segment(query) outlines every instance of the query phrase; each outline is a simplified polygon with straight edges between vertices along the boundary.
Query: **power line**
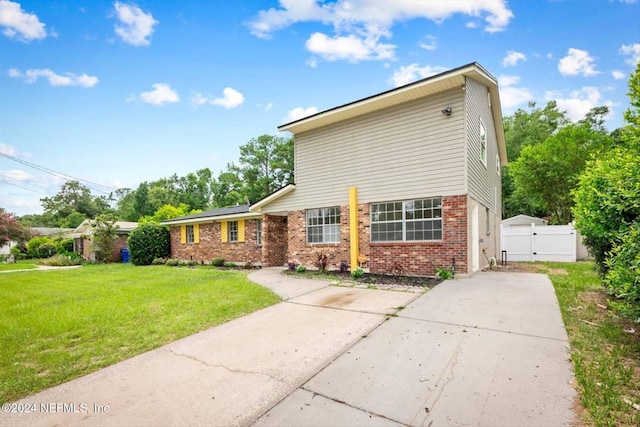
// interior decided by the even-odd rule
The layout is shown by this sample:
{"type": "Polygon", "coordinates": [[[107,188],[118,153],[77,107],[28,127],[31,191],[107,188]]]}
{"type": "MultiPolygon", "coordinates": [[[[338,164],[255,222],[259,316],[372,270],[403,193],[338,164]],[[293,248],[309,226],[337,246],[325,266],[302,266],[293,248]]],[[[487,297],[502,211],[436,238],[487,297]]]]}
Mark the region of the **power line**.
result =
{"type": "Polygon", "coordinates": [[[5,177],[0,177],[0,181],[6,184],[14,186],[20,188],[37,193],[46,195],[47,193],[41,191],[26,187],[16,184],[10,182],[5,180],[7,178],[5,177]]]}
{"type": "Polygon", "coordinates": [[[12,156],[4,153],[0,153],[0,156],[4,157],[40,171],[63,179],[66,181],[74,180],[83,182],[89,184],[87,187],[98,192],[105,194],[109,194],[113,189],[104,185],[66,174],[41,166],[35,164],[12,156]],[[95,187],[95,186],[104,188],[109,191],[105,191],[95,187]]]}

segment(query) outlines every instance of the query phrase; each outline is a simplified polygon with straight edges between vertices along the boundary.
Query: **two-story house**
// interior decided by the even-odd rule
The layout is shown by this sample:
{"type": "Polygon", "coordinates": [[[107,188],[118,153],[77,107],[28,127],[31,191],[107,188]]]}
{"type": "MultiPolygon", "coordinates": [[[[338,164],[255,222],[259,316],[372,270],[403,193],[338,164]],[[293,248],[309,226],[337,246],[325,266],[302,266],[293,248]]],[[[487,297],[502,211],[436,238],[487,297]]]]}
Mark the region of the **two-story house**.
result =
{"type": "Polygon", "coordinates": [[[263,265],[283,265],[288,262],[313,266],[320,255],[327,255],[330,265],[336,267],[344,260],[352,269],[361,264],[372,272],[401,272],[420,275],[433,274],[435,267],[450,268],[454,265],[457,273],[472,273],[489,264],[491,258],[499,258],[501,207],[501,167],[507,160],[497,80],[476,62],[282,125],[277,129],[294,134],[295,182],[242,210],[237,219],[216,211],[167,222],[180,227],[172,227],[172,254],[189,254],[187,239],[177,238],[189,226],[207,221],[216,232],[214,241],[208,242],[210,258],[218,251],[233,253],[233,245],[247,251],[246,226],[257,236],[251,239],[263,265]],[[229,227],[242,228],[243,242],[230,234],[229,227]]]}

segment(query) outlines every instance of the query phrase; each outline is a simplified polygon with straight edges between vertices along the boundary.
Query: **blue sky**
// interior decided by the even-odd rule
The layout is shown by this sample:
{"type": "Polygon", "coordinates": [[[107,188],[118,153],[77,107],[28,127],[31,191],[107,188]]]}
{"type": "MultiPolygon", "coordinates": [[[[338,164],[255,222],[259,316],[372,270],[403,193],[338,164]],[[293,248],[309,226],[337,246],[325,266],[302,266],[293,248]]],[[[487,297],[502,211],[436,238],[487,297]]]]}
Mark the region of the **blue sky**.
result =
{"type": "Polygon", "coordinates": [[[122,187],[136,188],[139,183],[210,167],[216,174],[239,156],[239,146],[262,134],[277,134],[278,124],[396,87],[430,75],[476,61],[498,78],[505,117],[534,100],[540,107],[553,98],[576,121],[592,107],[605,104],[612,109],[606,125],[611,131],[621,125],[623,111],[628,108],[627,81],[640,57],[640,2],[633,0],[339,0],[129,1],[0,0],[0,155],[0,206],[19,215],[42,212],[39,199],[56,194],[65,178],[44,172],[42,168],[82,179],[98,195],[122,187]]]}

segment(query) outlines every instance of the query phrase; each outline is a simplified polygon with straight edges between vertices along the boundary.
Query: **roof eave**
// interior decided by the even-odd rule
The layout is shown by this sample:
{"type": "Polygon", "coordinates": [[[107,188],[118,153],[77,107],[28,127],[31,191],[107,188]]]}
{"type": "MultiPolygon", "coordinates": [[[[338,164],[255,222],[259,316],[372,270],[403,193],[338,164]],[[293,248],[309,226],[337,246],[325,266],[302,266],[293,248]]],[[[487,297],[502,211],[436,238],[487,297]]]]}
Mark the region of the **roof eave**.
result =
{"type": "Polygon", "coordinates": [[[258,213],[261,212],[262,207],[276,200],[292,191],[296,188],[295,184],[288,184],[288,185],[260,200],[254,204],[250,206],[249,211],[258,213]]]}
{"type": "Polygon", "coordinates": [[[163,225],[182,225],[199,224],[219,221],[223,221],[241,219],[258,219],[262,216],[258,213],[247,212],[243,213],[240,213],[223,215],[204,217],[184,219],[169,220],[160,222],[163,225]]]}

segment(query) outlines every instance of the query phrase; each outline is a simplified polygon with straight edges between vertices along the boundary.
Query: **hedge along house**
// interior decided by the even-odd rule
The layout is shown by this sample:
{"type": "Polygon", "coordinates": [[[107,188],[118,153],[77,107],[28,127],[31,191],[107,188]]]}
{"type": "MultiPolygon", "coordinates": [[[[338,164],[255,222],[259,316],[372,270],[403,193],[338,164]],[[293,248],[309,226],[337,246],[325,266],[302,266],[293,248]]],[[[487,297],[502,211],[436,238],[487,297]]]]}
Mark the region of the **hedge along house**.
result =
{"type": "Polygon", "coordinates": [[[215,258],[222,258],[227,261],[242,264],[249,262],[255,265],[262,265],[262,214],[249,212],[249,205],[243,204],[214,210],[165,221],[161,223],[170,226],[171,257],[184,260],[194,260],[198,262],[209,262],[215,258]]]}
{"type": "Polygon", "coordinates": [[[265,265],[283,265],[286,261],[313,266],[320,255],[327,255],[331,266],[336,267],[345,260],[352,269],[361,264],[372,272],[403,272],[407,274],[425,275],[434,274],[434,266],[450,268],[453,263],[458,273],[472,273],[484,267],[500,254],[501,188],[501,168],[507,161],[497,80],[476,62],[449,71],[280,126],[279,130],[294,134],[295,182],[251,206],[249,212],[262,215],[264,229],[262,254],[265,265]],[[286,230],[286,238],[278,230],[286,230]]]}

